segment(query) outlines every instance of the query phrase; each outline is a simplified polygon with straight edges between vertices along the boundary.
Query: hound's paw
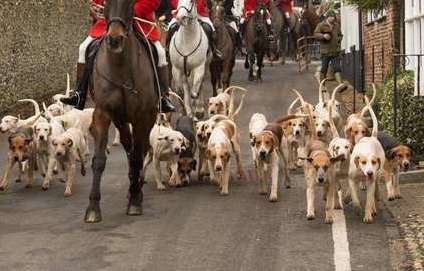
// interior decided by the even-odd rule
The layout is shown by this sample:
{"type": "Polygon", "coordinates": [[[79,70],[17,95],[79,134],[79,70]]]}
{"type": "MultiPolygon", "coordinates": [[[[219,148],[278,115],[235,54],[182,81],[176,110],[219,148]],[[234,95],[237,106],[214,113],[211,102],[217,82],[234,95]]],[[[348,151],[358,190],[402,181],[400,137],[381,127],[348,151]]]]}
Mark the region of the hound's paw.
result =
{"type": "Polygon", "coordinates": [[[71,189],[69,189],[67,188],[64,193],[64,197],[68,197],[72,196],[72,193],[71,189]]]}
{"type": "Polygon", "coordinates": [[[390,194],[389,196],[388,194],[388,200],[390,201],[394,201],[396,199],[394,194],[390,194]]]}
{"type": "Polygon", "coordinates": [[[278,200],[278,196],[276,195],[270,195],[269,200],[271,202],[277,202],[278,200]]]}
{"type": "Polygon", "coordinates": [[[54,175],[58,175],[59,173],[60,172],[56,169],[54,169],[53,172],[54,175]]]}
{"type": "Polygon", "coordinates": [[[227,191],[221,191],[220,194],[222,196],[226,196],[230,193],[227,191]]]}
{"type": "Polygon", "coordinates": [[[362,211],[362,210],[361,206],[353,206],[355,214],[359,216],[361,215],[362,211]]]}
{"type": "Polygon", "coordinates": [[[0,186],[0,191],[6,191],[7,189],[7,187],[5,186],[0,186]]]}
{"type": "Polygon", "coordinates": [[[33,185],[29,183],[24,187],[27,188],[32,188],[33,186],[33,185]]]}
{"type": "Polygon", "coordinates": [[[315,214],[307,214],[307,220],[314,220],[315,218],[315,214]]]}
{"type": "Polygon", "coordinates": [[[21,178],[20,180],[19,178],[14,181],[17,183],[21,183],[21,178]]]}
{"type": "Polygon", "coordinates": [[[86,176],[86,169],[85,168],[81,168],[81,174],[82,176],[86,176]]]}
{"type": "Polygon", "coordinates": [[[114,141],[112,144],[112,146],[119,146],[121,143],[118,141],[114,141]]]}
{"type": "Polygon", "coordinates": [[[332,216],[326,216],[325,221],[326,224],[332,224],[333,222],[334,221],[332,216]]]}
{"type": "Polygon", "coordinates": [[[286,183],[288,184],[285,184],[286,189],[290,189],[291,188],[291,184],[290,183],[286,183]]]}
{"type": "Polygon", "coordinates": [[[395,194],[395,198],[398,199],[402,199],[402,197],[400,193],[399,194],[395,194]]]}
{"type": "Polygon", "coordinates": [[[343,203],[345,204],[349,204],[351,201],[351,196],[349,195],[344,195],[343,198],[343,203]]]}
{"type": "Polygon", "coordinates": [[[366,191],[367,188],[365,183],[361,183],[360,185],[360,189],[363,191],[366,191]]]}
{"type": "Polygon", "coordinates": [[[339,210],[343,209],[339,201],[337,200],[336,202],[335,200],[334,209],[339,210]]]}
{"type": "Polygon", "coordinates": [[[161,183],[157,185],[157,189],[160,191],[165,191],[166,189],[166,187],[161,183]]]}
{"type": "Polygon", "coordinates": [[[42,189],[43,191],[47,191],[49,188],[50,184],[48,183],[43,183],[42,185],[42,189]]]}
{"type": "Polygon", "coordinates": [[[372,215],[366,215],[363,220],[363,222],[367,224],[371,224],[373,223],[373,219],[372,215]]]}

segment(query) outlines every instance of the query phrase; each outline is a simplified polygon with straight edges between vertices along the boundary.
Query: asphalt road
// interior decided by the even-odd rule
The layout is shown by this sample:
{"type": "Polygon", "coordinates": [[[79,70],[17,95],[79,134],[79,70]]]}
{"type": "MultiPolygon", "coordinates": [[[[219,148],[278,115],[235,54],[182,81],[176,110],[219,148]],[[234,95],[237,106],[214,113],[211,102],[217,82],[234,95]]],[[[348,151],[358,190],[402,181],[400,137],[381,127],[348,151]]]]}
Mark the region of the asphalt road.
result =
{"type": "MultiPolygon", "coordinates": [[[[298,88],[311,103],[317,100],[317,85],[311,74],[299,74],[294,64],[264,68],[263,83],[247,82],[247,73],[239,64],[234,75],[234,84],[239,84],[249,89],[247,100],[237,123],[241,131],[243,164],[249,173],[247,179],[239,180],[233,177],[230,183],[230,196],[221,197],[214,186],[194,180],[190,186],[168,190],[164,192],[157,191],[149,171],[145,187],[144,216],[131,217],[125,216],[126,198],[128,186],[126,160],[121,147],[112,147],[102,185],[102,201],[103,223],[86,225],[83,221],[84,211],[88,203],[88,195],[91,182],[91,170],[86,178],[78,174],[73,197],[63,198],[64,185],[56,180],[47,192],[41,191],[41,177],[38,176],[33,189],[25,189],[23,184],[11,183],[8,191],[0,193],[0,270],[161,270],[248,270],[257,271],[350,270],[390,270],[390,236],[394,225],[381,205],[374,224],[365,226],[348,205],[345,210],[348,243],[342,243],[348,254],[339,253],[334,248],[340,245],[339,235],[333,235],[337,228],[323,223],[324,204],[319,195],[316,200],[317,220],[306,221],[306,207],[303,174],[292,174],[294,186],[290,189],[279,186],[279,202],[271,203],[257,193],[257,186],[251,170],[250,151],[248,143],[248,124],[250,116],[257,111],[266,114],[269,120],[286,112],[287,107],[293,98],[290,88],[298,88]],[[346,268],[335,267],[341,261],[347,263],[346,268]]],[[[6,137],[1,137],[0,152],[4,162],[7,145],[6,137]]]]}

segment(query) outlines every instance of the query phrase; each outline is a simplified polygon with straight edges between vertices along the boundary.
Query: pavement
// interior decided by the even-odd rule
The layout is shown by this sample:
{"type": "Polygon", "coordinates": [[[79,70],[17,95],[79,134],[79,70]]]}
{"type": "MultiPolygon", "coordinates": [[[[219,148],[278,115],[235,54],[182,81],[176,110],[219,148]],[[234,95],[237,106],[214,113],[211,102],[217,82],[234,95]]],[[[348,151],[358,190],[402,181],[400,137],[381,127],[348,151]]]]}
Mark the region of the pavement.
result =
{"type": "MultiPolygon", "coordinates": [[[[296,64],[268,66],[264,67],[263,82],[247,82],[247,72],[238,63],[233,78],[233,83],[247,88],[249,92],[245,105],[237,122],[241,132],[242,158],[248,176],[240,181],[232,177],[229,196],[221,197],[213,185],[195,180],[187,187],[157,191],[149,170],[144,188],[144,215],[137,217],[125,216],[126,198],[128,186],[126,158],[121,147],[113,147],[109,156],[102,184],[102,199],[101,203],[103,222],[96,224],[84,224],[83,219],[91,183],[91,169],[87,177],[77,176],[73,197],[63,198],[64,185],[56,180],[49,191],[41,191],[41,177],[37,176],[33,189],[25,189],[23,184],[11,183],[8,191],[0,193],[0,270],[138,270],[172,271],[210,270],[295,271],[402,270],[397,268],[404,259],[398,256],[404,247],[393,212],[388,209],[384,201],[380,202],[375,223],[370,225],[363,224],[361,217],[356,216],[350,206],[336,213],[336,221],[332,226],[324,223],[324,204],[321,198],[321,191],[317,188],[316,213],[317,220],[306,221],[305,187],[302,173],[292,173],[293,187],[289,189],[279,186],[279,202],[271,203],[257,192],[257,185],[251,169],[250,151],[248,137],[248,124],[250,116],[256,112],[263,112],[270,120],[284,113],[294,97],[289,88],[300,89],[308,101],[317,102],[317,84],[311,73],[298,73],[296,64]]],[[[7,148],[6,137],[1,137],[0,142],[0,151],[4,162],[7,148]]],[[[392,203],[394,207],[405,204],[407,199],[392,203]]],[[[403,189],[406,197],[408,189],[403,189]]]]}

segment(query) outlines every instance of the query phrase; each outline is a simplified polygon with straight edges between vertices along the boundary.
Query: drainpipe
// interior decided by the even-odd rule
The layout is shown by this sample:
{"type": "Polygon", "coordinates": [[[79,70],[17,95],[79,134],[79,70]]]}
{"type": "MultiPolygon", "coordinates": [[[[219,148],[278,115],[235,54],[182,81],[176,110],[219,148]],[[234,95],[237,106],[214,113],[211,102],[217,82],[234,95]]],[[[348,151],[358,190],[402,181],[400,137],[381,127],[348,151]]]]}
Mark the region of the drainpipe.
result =
{"type": "Polygon", "coordinates": [[[359,42],[360,60],[360,64],[359,62],[360,68],[360,80],[358,88],[364,91],[364,60],[363,41],[363,25],[362,12],[359,8],[358,10],[358,15],[359,35],[359,42]]]}

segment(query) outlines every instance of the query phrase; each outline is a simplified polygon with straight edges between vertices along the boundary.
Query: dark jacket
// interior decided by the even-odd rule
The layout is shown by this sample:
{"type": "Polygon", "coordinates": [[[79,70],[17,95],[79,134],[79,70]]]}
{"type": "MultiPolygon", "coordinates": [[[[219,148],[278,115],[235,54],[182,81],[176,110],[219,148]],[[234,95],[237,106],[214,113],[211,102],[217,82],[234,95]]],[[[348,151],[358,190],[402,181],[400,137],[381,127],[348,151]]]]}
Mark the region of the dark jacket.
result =
{"type": "Polygon", "coordinates": [[[325,21],[319,23],[316,28],[314,32],[314,37],[320,41],[320,51],[321,55],[328,56],[336,56],[340,54],[341,48],[341,42],[343,37],[340,26],[337,22],[332,26],[325,21]],[[332,37],[329,41],[324,39],[324,34],[328,34],[332,37]]]}

